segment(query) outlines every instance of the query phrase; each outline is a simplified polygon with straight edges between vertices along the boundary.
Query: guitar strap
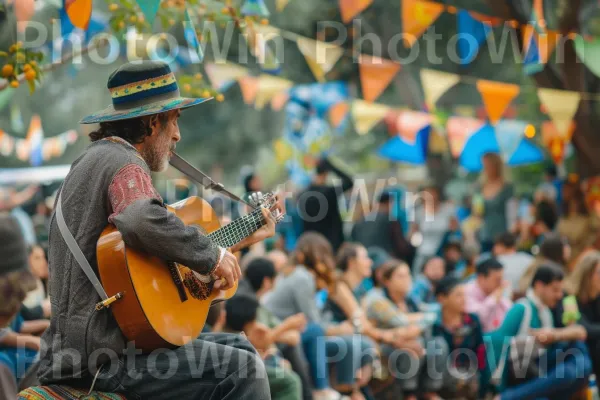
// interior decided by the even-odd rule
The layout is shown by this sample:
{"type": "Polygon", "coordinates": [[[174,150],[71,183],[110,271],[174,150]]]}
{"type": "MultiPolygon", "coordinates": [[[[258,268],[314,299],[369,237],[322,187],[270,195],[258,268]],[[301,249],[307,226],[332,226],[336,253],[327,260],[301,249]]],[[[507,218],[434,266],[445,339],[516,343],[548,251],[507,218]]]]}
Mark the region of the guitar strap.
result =
{"type": "Polygon", "coordinates": [[[64,219],[62,208],[62,187],[57,202],[55,215],[60,232],[68,247],[78,263],[88,278],[103,301],[107,300],[108,296],[82,251],[81,250],[72,234],[69,230],[64,219]]]}
{"type": "MultiPolygon", "coordinates": [[[[62,210],[62,187],[61,187],[56,205],[55,216],[59,230],[69,249],[85,274],[102,300],[96,307],[98,309],[109,306],[115,298],[119,299],[120,295],[109,298],[101,283],[95,273],[66,224],[62,210]]],[[[184,174],[204,187],[221,193],[236,201],[241,202],[249,206],[253,209],[257,208],[225,189],[223,185],[215,182],[208,176],[194,167],[174,152],[169,163],[184,174]]]]}

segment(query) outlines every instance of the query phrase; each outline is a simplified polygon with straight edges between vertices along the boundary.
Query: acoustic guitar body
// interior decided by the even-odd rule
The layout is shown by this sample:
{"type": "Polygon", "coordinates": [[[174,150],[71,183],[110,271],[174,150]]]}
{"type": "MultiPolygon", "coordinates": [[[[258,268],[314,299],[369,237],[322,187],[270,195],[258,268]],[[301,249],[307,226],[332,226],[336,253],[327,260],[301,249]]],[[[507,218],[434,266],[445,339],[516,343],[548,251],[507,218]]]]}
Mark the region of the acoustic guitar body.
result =
{"type": "MultiPolygon", "coordinates": [[[[196,299],[185,285],[177,286],[167,263],[161,259],[127,247],[115,226],[111,224],[103,231],[97,245],[97,259],[100,279],[109,297],[121,293],[123,297],[111,304],[110,308],[124,336],[130,341],[134,341],[135,347],[146,352],[161,348],[172,348],[181,346],[198,337],[204,327],[210,306],[214,301],[231,298],[237,290],[237,285],[227,291],[213,290],[205,300],[196,299]],[[181,288],[185,291],[186,299],[182,301],[181,288]]],[[[198,197],[191,197],[167,207],[173,212],[187,225],[195,226],[205,234],[209,234],[220,228],[220,223],[211,206],[204,200],[198,197]]],[[[182,280],[191,270],[184,266],[175,264],[182,280]]]]}

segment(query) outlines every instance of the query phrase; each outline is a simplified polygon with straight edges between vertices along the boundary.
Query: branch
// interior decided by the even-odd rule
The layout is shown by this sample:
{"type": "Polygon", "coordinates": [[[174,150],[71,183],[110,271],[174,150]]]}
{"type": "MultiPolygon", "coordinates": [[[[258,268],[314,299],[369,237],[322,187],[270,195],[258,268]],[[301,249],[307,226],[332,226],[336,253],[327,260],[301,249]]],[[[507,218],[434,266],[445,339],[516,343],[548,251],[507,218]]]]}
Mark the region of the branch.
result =
{"type": "MultiPolygon", "coordinates": [[[[58,62],[47,64],[41,67],[40,68],[42,72],[47,72],[51,71],[55,69],[59,66],[63,65],[70,61],[76,57],[84,55],[88,53],[93,50],[100,48],[108,44],[108,40],[104,39],[98,39],[89,44],[88,46],[80,51],[71,53],[61,58],[58,62]]],[[[9,87],[10,82],[6,79],[0,79],[0,91],[1,91],[9,87]]],[[[25,74],[21,72],[16,78],[19,83],[24,83],[26,79],[25,78],[25,74]]]]}

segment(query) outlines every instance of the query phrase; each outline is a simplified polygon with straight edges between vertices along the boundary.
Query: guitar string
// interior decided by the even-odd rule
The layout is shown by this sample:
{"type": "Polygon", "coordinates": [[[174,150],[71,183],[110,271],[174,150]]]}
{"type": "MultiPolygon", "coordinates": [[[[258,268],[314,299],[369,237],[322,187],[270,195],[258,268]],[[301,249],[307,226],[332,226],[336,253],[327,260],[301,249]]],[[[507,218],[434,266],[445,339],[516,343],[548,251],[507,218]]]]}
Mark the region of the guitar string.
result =
{"type": "Polygon", "coordinates": [[[259,209],[243,217],[236,220],[222,228],[210,234],[209,237],[215,241],[218,244],[222,246],[230,247],[257,230],[261,227],[263,222],[262,214],[259,209]]]}

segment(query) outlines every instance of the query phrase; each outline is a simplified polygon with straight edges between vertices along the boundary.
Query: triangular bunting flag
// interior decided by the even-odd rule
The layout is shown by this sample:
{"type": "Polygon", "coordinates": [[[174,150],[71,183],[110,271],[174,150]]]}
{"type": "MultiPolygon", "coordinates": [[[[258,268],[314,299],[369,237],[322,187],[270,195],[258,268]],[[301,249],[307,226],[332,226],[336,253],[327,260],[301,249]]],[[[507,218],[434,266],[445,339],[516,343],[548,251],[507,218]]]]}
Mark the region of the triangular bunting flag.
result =
{"type": "Polygon", "coordinates": [[[246,76],[239,79],[239,83],[243,98],[244,102],[247,104],[252,104],[257,96],[259,81],[257,77],[250,76],[246,76]]]}
{"type": "Polygon", "coordinates": [[[541,129],[543,145],[547,148],[555,164],[561,164],[564,158],[566,146],[571,140],[574,131],[576,127],[575,122],[571,122],[566,132],[559,132],[555,124],[550,121],[545,121],[542,125],[541,129]]]}
{"type": "Polygon", "coordinates": [[[344,50],[339,46],[329,43],[314,40],[307,38],[301,37],[297,39],[297,44],[300,51],[304,56],[315,78],[320,82],[324,82],[324,75],[331,70],[335,64],[343,54],[344,50]]]}
{"type": "MultiPolygon", "coordinates": [[[[71,22],[74,26],[84,30],[87,30],[91,18],[92,10],[92,0],[64,0],[64,8],[71,22]]],[[[17,4],[22,1],[26,2],[28,1],[22,0],[18,0],[17,4]]]]}
{"type": "Polygon", "coordinates": [[[420,73],[422,86],[424,91],[425,99],[428,108],[431,110],[435,110],[435,105],[439,98],[449,89],[460,81],[460,75],[427,69],[422,69],[420,73]]]}
{"type": "Polygon", "coordinates": [[[389,107],[381,104],[370,103],[362,100],[355,100],[352,104],[352,116],[355,128],[359,134],[363,135],[369,132],[377,123],[383,119],[390,109],[389,107]]]}
{"type": "Polygon", "coordinates": [[[288,4],[289,2],[289,0],[276,0],[275,5],[276,3],[276,10],[279,12],[283,11],[288,4]]]}
{"type": "Polygon", "coordinates": [[[196,30],[188,9],[186,8],[185,12],[184,31],[184,36],[189,48],[193,49],[193,52],[190,53],[194,55],[191,60],[192,63],[198,63],[203,61],[204,57],[204,52],[202,48],[198,39],[196,30]]]}
{"type": "Polygon", "coordinates": [[[503,158],[507,163],[519,146],[520,143],[523,138],[527,123],[516,120],[502,120],[495,126],[496,138],[503,158]]]}
{"type": "Polygon", "coordinates": [[[343,121],[349,111],[350,108],[347,102],[341,102],[332,106],[329,110],[329,121],[334,128],[338,128],[343,121]]]}
{"type": "Polygon", "coordinates": [[[140,8],[144,15],[146,20],[150,25],[152,27],[161,2],[161,0],[136,0],[140,8]]]}
{"type": "Polygon", "coordinates": [[[400,64],[395,62],[377,57],[361,55],[359,61],[359,71],[363,96],[365,100],[371,102],[375,100],[387,87],[401,68],[400,64]]]}
{"type": "Polygon", "coordinates": [[[467,10],[459,10],[457,16],[458,34],[468,38],[472,38],[475,40],[457,40],[457,46],[458,54],[462,65],[467,65],[471,63],[477,55],[479,48],[486,40],[492,28],[490,24],[479,21],[467,10]]]}
{"type": "Polygon", "coordinates": [[[281,111],[289,99],[289,94],[285,91],[278,93],[274,96],[273,97],[271,101],[271,108],[275,111],[281,111]]]}
{"type": "Polygon", "coordinates": [[[242,7],[240,11],[242,15],[247,16],[251,16],[265,18],[269,17],[270,13],[268,9],[263,0],[246,0],[242,7]]]}
{"type": "Polygon", "coordinates": [[[215,63],[209,63],[205,64],[205,70],[212,85],[212,87],[221,92],[226,90],[229,85],[243,77],[248,76],[249,72],[247,68],[241,66],[236,64],[224,62],[219,62],[215,63]]]}
{"type": "Polygon", "coordinates": [[[465,145],[470,136],[481,129],[484,125],[484,121],[472,118],[462,117],[450,117],[447,122],[446,129],[448,139],[451,153],[454,158],[458,158],[462,152],[465,145]]]}
{"type": "Polygon", "coordinates": [[[443,4],[422,0],[402,0],[402,28],[404,41],[408,47],[411,47],[414,43],[423,33],[428,27],[436,21],[439,16],[444,10],[444,6],[443,4]]]}
{"type": "Polygon", "coordinates": [[[484,80],[477,80],[477,88],[481,95],[490,121],[494,125],[501,118],[509,104],[520,92],[520,88],[518,85],[484,80]]]}
{"type": "Polygon", "coordinates": [[[408,143],[413,145],[416,141],[417,135],[421,130],[430,125],[431,125],[434,119],[433,115],[428,113],[411,111],[401,111],[397,118],[397,133],[408,143]]]}
{"type": "Polygon", "coordinates": [[[19,32],[24,32],[28,23],[35,13],[35,0],[17,0],[14,6],[14,12],[17,23],[17,28],[19,32]]]}
{"type": "Polygon", "coordinates": [[[581,97],[580,93],[572,91],[568,91],[553,89],[540,88],[538,91],[538,95],[542,104],[545,108],[548,115],[554,123],[558,132],[562,134],[566,134],[578,108],[581,97]]]}
{"type": "Polygon", "coordinates": [[[293,82],[289,81],[289,80],[269,75],[261,75],[258,81],[258,87],[256,95],[255,104],[256,109],[262,109],[266,103],[272,100],[277,93],[286,92],[289,88],[293,86],[293,82]]]}
{"type": "Polygon", "coordinates": [[[342,20],[344,23],[348,23],[358,14],[368,7],[374,0],[339,0],[339,4],[341,15],[342,20]]]}

